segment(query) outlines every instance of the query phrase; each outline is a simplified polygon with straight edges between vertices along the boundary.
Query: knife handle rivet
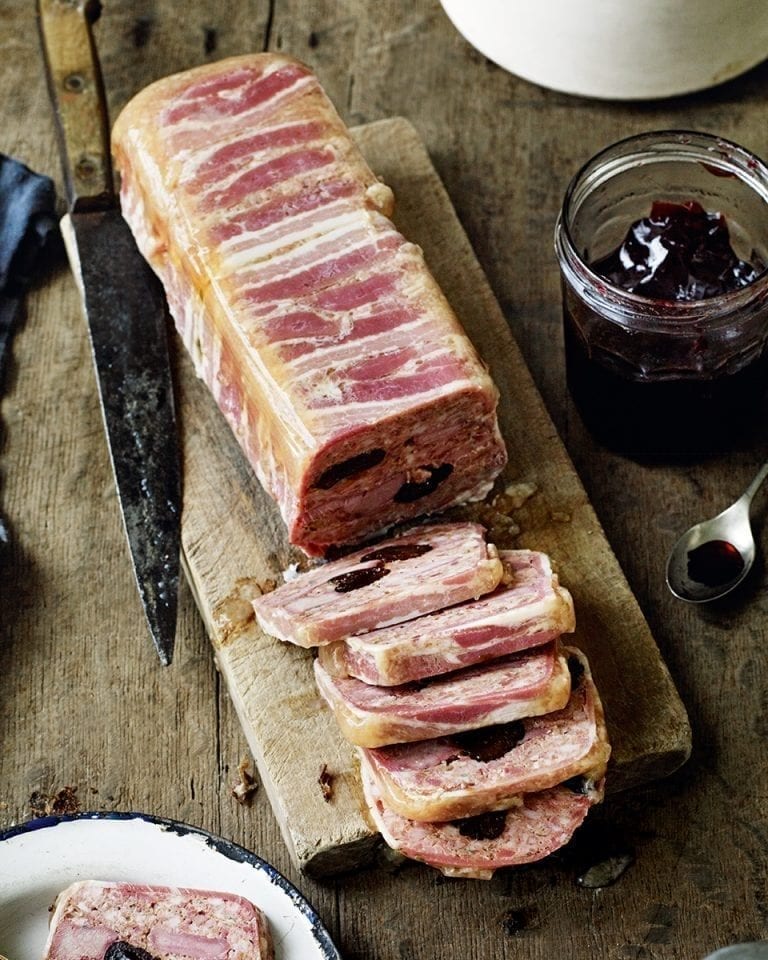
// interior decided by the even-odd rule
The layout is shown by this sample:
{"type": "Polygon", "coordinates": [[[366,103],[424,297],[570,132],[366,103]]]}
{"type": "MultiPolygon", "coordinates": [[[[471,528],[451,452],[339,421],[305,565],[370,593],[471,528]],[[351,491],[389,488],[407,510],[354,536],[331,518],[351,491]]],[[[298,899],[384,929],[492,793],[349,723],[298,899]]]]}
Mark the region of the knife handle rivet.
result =
{"type": "Polygon", "coordinates": [[[85,181],[93,179],[100,171],[101,165],[98,159],[87,155],[81,157],[78,161],[75,167],[75,172],[78,179],[85,181]]]}
{"type": "Polygon", "coordinates": [[[63,88],[69,92],[76,93],[82,93],[85,89],[86,85],[84,77],[78,73],[72,73],[65,77],[63,81],[63,88]]]}

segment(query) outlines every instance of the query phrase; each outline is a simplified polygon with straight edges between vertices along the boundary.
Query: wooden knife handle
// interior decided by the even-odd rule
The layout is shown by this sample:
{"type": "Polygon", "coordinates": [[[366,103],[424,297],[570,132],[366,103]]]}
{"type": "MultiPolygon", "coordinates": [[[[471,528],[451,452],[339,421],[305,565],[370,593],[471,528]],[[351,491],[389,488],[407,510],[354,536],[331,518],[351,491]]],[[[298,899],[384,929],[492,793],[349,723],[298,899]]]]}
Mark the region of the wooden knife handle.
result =
{"type": "Polygon", "coordinates": [[[100,14],[101,7],[97,0],[38,0],[38,17],[50,95],[56,117],[65,183],[71,212],[106,208],[116,205],[110,156],[109,123],[101,72],[91,27],[100,14]]]}

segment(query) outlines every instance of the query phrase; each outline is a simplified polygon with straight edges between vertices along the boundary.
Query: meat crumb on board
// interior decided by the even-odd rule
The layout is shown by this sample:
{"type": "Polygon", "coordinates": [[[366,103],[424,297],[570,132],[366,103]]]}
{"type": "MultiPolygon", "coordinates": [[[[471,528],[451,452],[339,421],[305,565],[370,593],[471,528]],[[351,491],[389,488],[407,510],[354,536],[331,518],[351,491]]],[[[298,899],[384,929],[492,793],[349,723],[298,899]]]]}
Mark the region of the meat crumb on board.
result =
{"type": "Polygon", "coordinates": [[[29,802],[32,813],[38,817],[53,815],[73,814],[80,811],[80,805],[77,795],[77,786],[68,786],[62,788],[55,794],[48,796],[38,791],[33,792],[30,797],[29,802]]]}
{"type": "Polygon", "coordinates": [[[239,804],[245,805],[249,805],[258,789],[258,784],[250,771],[250,759],[244,756],[237,767],[238,780],[232,789],[232,794],[239,804]]]}
{"type": "Polygon", "coordinates": [[[327,764],[322,764],[319,771],[318,780],[323,798],[326,803],[330,803],[333,797],[334,775],[328,771],[327,764]]]}

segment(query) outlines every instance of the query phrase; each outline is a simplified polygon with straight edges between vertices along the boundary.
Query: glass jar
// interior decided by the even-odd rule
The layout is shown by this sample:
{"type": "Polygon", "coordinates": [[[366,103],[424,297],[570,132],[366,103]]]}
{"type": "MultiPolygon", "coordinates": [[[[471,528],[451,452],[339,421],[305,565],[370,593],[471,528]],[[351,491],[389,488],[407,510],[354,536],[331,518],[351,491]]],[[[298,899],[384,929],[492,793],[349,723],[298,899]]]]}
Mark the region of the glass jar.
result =
{"type": "Polygon", "coordinates": [[[561,271],[566,368],[568,387],[588,429],[605,445],[625,454],[643,456],[705,455],[725,448],[766,416],[764,401],[768,368],[768,168],[759,158],[731,141],[701,133],[664,130],[632,137],[610,146],[588,161],[570,182],[556,228],[555,245],[561,271]],[[753,269],[746,285],[699,299],[679,300],[630,292],[597,272],[599,264],[618,252],[632,227],[648,217],[655,203],[684,206],[697,203],[709,214],[723,216],[733,253],[753,269]]]}

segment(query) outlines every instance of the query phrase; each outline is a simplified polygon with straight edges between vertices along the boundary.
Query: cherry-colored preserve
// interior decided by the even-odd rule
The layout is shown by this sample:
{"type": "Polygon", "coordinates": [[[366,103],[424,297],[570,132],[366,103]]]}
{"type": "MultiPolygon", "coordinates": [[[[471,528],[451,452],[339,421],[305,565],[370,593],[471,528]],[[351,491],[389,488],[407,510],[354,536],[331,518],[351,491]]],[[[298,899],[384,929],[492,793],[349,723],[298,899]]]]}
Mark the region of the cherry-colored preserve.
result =
{"type": "Polygon", "coordinates": [[[757,277],[760,271],[750,263],[740,260],[732,249],[727,223],[721,214],[708,212],[696,201],[677,203],[657,201],[652,204],[651,213],[631,225],[622,244],[606,257],[591,264],[592,270],[604,279],[626,291],[657,300],[678,301],[695,301],[724,294],[747,285],[757,277]]]}
{"type": "MultiPolygon", "coordinates": [[[[734,439],[742,423],[761,401],[768,378],[768,350],[761,348],[746,360],[713,365],[704,358],[710,346],[705,323],[677,338],[671,330],[662,343],[657,332],[638,330],[629,337],[605,324],[590,306],[572,295],[564,295],[564,329],[568,386],[589,429],[608,446],[637,455],[707,453],[734,439]]],[[[652,301],[651,309],[721,296],[749,285],[762,271],[764,265],[741,261],[732,248],[727,221],[721,214],[706,211],[696,200],[683,203],[655,201],[648,216],[632,223],[619,247],[590,265],[591,271],[615,287],[652,301]]]]}

